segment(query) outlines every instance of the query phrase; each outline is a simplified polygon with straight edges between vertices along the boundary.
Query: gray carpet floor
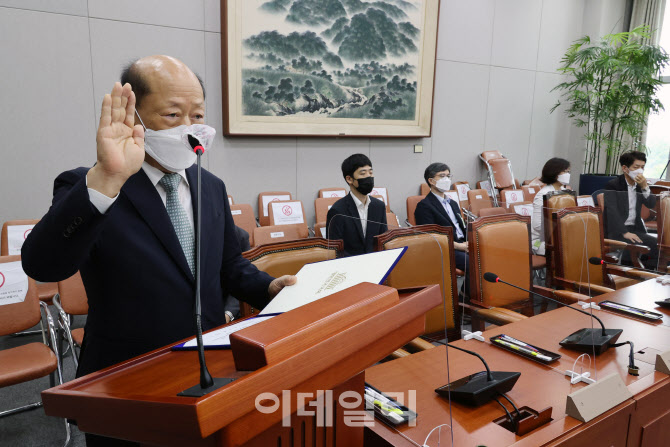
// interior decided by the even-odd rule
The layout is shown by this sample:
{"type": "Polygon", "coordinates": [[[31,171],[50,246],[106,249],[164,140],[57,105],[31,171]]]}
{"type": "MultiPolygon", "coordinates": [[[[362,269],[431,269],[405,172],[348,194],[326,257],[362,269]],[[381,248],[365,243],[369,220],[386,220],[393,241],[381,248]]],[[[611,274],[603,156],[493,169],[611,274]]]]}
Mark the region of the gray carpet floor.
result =
{"type": "MultiPolygon", "coordinates": [[[[46,416],[42,407],[29,411],[0,418],[0,447],[30,447],[63,446],[66,438],[65,424],[63,419],[46,416]]],[[[33,381],[4,388],[0,388],[0,412],[31,403],[41,401],[40,392],[50,387],[50,381],[48,376],[33,381]]],[[[29,343],[42,341],[42,335],[28,335],[24,336],[6,336],[0,337],[0,351],[6,349],[29,343]]],[[[75,371],[71,356],[71,352],[67,352],[63,361],[64,372],[64,380],[69,381],[75,377],[75,371]]],[[[70,446],[85,447],[84,435],[75,426],[71,426],[72,438],[70,446]]],[[[83,327],[86,317],[75,317],[73,328],[83,327]]],[[[52,315],[56,315],[55,309],[50,308],[52,315]]],[[[32,329],[39,329],[38,326],[32,329]]]]}

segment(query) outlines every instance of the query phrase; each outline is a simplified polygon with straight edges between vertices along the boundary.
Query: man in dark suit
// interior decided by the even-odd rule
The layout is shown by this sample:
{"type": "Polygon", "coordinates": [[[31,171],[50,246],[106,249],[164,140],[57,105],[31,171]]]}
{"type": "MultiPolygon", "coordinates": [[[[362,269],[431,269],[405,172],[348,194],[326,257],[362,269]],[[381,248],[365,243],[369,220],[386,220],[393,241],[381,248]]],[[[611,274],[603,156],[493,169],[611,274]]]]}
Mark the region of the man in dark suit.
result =
{"type": "Polygon", "coordinates": [[[465,271],[468,260],[466,234],[466,229],[457,203],[444,194],[451,189],[451,177],[450,168],[445,163],[433,163],[427,167],[424,173],[424,179],[431,189],[429,194],[417,204],[415,211],[415,218],[417,225],[434,224],[451,227],[453,231],[455,254],[455,263],[457,268],[465,271]]]}
{"type": "MultiPolygon", "coordinates": [[[[641,208],[643,204],[650,209],[654,209],[656,202],[656,197],[651,193],[646,179],[642,173],[646,164],[646,154],[636,151],[630,151],[622,154],[619,159],[623,174],[608,182],[605,188],[604,198],[605,202],[605,232],[608,238],[624,241],[633,244],[641,244],[650,248],[650,253],[642,258],[646,267],[652,269],[656,268],[658,255],[657,238],[652,235],[648,234],[641,216],[641,208]]],[[[630,255],[624,251],[624,261],[630,262],[630,255]]]]}
{"type": "MultiPolygon", "coordinates": [[[[197,171],[192,156],[182,139],[189,125],[204,123],[204,91],[198,77],[180,61],[166,56],[152,56],[136,61],[123,72],[122,79],[104,99],[97,135],[97,162],[93,168],[78,168],[59,175],[55,182],[52,206],[27,239],[22,250],[23,268],[29,276],[42,281],[60,281],[80,271],[88,297],[89,310],[77,376],[84,375],[196,334],[193,314],[194,292],[194,209],[197,171]],[[134,124],[136,111],[146,128],[134,124]]],[[[204,330],[226,323],[224,300],[229,293],[261,309],[285,286],[295,282],[295,277],[272,278],[242,258],[224,183],[212,174],[202,170],[202,264],[201,275],[202,325],[204,330]]],[[[87,445],[124,445],[124,442],[87,434],[87,445]]]]}
{"type": "Polygon", "coordinates": [[[374,252],[374,237],[387,231],[386,210],[384,202],[369,196],[374,186],[374,175],[370,159],[365,154],[354,154],[344,160],[341,167],[343,176],[350,188],[350,193],[333,204],[327,214],[326,229],[328,239],[345,241],[342,256],[351,256],[374,252]]]}

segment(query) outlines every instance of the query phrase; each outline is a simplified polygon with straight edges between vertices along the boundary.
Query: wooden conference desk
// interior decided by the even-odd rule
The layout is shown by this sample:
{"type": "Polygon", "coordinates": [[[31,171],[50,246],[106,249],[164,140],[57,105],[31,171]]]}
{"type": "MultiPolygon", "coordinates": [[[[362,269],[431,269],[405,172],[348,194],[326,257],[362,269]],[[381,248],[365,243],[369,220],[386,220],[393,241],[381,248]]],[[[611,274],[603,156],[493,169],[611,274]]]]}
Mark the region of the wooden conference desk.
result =
{"type": "MultiPolygon", "coordinates": [[[[366,372],[366,381],[385,392],[403,392],[407,398],[409,390],[416,390],[416,426],[403,425],[394,430],[378,422],[366,432],[366,446],[407,446],[422,445],[429,432],[439,424],[454,424],[454,447],[489,446],[575,446],[658,447],[670,444],[670,376],[654,371],[655,353],[670,350],[670,328],[660,323],[652,324],[604,311],[593,311],[608,328],[619,328],[625,330],[618,341],[633,341],[636,353],[636,364],[641,370],[637,378],[627,373],[629,347],[612,348],[595,359],[597,377],[603,377],[614,372],[619,374],[634,397],[587,423],[583,423],[565,414],[567,395],[586,386],[583,382],[572,386],[564,371],[571,370],[579,353],[561,348],[558,342],[574,331],[591,325],[590,318],[563,307],[522,321],[483,332],[486,342],[458,340],[453,344],[477,352],[485,358],[492,370],[517,371],[522,373],[515,386],[507,395],[518,407],[528,406],[537,411],[552,406],[551,422],[523,436],[518,436],[492,422],[505,414],[495,400],[475,409],[452,401],[452,421],[449,416],[449,403],[433,390],[451,381],[485,369],[477,358],[453,349],[449,350],[449,378],[445,348],[439,347],[369,368],[366,372]],[[548,366],[524,358],[491,345],[488,338],[501,333],[530,342],[545,349],[561,354],[562,358],[548,366]]],[[[657,311],[659,307],[644,305],[634,299],[639,295],[652,302],[670,295],[670,286],[662,286],[653,280],[601,296],[599,300],[633,300],[626,303],[657,311]]],[[[448,431],[442,430],[442,445],[450,445],[448,431]]],[[[437,446],[437,431],[427,445],[437,446]]]]}

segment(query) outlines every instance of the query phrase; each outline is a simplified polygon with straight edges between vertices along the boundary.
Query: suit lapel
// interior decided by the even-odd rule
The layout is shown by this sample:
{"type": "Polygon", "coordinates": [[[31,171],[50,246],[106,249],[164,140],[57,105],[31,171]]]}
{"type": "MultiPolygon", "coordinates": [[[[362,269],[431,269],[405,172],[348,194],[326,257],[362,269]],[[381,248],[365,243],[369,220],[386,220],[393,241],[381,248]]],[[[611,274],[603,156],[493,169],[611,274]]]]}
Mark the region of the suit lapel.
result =
{"type": "Polygon", "coordinates": [[[173,259],[191,281],[194,279],[185,257],[184,253],[166,209],[156,189],[144,172],[145,171],[141,170],[129,178],[122,189],[125,194],[143,219],[156,235],[173,259]]]}
{"type": "Polygon", "coordinates": [[[347,200],[346,205],[347,203],[348,211],[349,215],[356,218],[354,224],[357,230],[361,242],[365,243],[365,238],[363,234],[362,226],[359,213],[353,198],[350,193],[346,196],[347,200]]]}
{"type": "Polygon", "coordinates": [[[445,219],[453,224],[454,224],[449,217],[449,215],[440,201],[438,197],[437,197],[432,192],[428,194],[429,198],[430,201],[431,199],[432,204],[445,219]]]}

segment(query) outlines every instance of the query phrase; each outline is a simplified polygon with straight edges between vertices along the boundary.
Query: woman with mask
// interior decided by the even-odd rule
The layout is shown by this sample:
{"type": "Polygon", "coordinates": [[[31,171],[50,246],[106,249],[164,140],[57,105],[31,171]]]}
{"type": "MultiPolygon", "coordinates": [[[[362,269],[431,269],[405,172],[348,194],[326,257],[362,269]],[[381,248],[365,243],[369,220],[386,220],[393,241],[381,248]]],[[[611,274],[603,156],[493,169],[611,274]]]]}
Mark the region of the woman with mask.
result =
{"type": "Polygon", "coordinates": [[[542,226],[543,204],[543,196],[550,192],[569,189],[570,175],[570,162],[562,158],[555,157],[547,161],[542,170],[541,182],[545,184],[536,195],[533,202],[532,229],[532,248],[535,254],[540,255],[545,255],[545,249],[544,232],[542,226]]]}

